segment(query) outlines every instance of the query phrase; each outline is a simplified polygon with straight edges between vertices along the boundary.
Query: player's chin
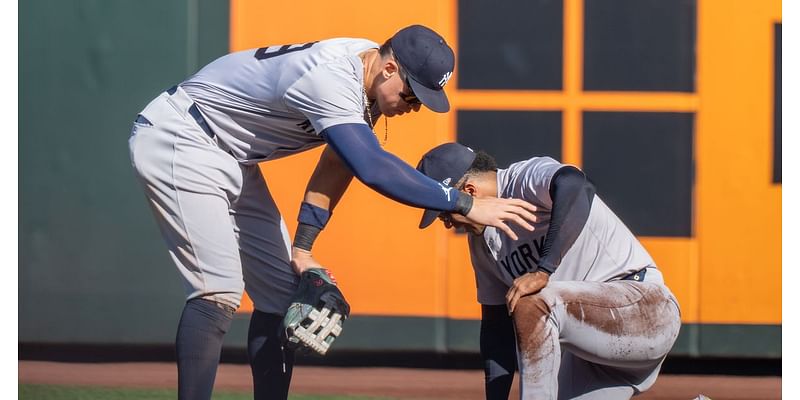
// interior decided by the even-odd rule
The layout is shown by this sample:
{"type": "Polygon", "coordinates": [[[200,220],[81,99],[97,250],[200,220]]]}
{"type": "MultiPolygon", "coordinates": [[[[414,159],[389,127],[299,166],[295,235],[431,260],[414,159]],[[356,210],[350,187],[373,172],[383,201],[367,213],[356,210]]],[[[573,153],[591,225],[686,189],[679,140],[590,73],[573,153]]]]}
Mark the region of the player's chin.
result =
{"type": "Polygon", "coordinates": [[[404,109],[401,109],[395,108],[386,113],[383,114],[388,117],[401,116],[407,113],[408,111],[404,109]]]}

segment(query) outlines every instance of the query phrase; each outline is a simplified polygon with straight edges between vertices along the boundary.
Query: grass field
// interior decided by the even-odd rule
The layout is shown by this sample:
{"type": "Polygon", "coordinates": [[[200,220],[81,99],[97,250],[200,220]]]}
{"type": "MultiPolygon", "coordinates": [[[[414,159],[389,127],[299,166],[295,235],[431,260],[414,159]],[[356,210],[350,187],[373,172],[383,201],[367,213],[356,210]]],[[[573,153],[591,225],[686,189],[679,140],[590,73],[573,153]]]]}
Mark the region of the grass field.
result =
{"type": "MultiPolygon", "coordinates": [[[[177,391],[166,389],[130,389],[75,386],[47,385],[19,384],[19,398],[26,400],[174,400],[177,396],[177,391]]],[[[389,398],[336,396],[294,395],[290,395],[288,400],[393,400],[389,398]]],[[[252,393],[232,392],[214,392],[213,400],[252,400],[252,393]]]]}

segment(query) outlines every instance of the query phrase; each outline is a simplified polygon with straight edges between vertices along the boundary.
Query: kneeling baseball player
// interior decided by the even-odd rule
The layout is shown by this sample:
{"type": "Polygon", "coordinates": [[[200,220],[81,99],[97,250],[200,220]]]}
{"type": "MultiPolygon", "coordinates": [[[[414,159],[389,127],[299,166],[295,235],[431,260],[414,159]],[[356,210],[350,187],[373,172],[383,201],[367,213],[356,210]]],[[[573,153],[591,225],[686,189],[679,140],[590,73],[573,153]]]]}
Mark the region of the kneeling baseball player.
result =
{"type": "Polygon", "coordinates": [[[486,399],[507,399],[515,370],[519,367],[522,399],[627,399],[650,388],[656,379],[663,361],[677,338],[681,322],[679,306],[649,254],[626,226],[595,193],[595,189],[581,170],[546,157],[535,157],[515,163],[505,169],[498,169],[492,156],[455,143],[447,143],[434,148],[424,155],[417,168],[426,175],[472,196],[523,199],[537,206],[538,219],[532,232],[514,228],[519,238],[515,240],[495,228],[474,223],[455,213],[425,210],[419,228],[427,227],[438,217],[447,228],[468,233],[469,248],[476,277],[478,300],[482,307],[480,350],[484,364],[486,399]]]}

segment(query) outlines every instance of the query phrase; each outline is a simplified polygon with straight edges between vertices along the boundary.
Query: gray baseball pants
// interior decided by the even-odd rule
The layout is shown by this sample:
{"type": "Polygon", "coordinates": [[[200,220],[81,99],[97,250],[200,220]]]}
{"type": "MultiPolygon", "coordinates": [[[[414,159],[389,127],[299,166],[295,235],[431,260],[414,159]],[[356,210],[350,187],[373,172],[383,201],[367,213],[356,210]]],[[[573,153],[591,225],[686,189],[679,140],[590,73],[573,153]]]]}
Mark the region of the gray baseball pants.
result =
{"type": "Polygon", "coordinates": [[[518,362],[520,371],[521,397],[525,399],[627,399],[648,389],[656,380],[662,363],[677,338],[681,323],[678,302],[663,282],[660,272],[649,268],[644,282],[625,280],[607,282],[561,281],[551,282],[537,294],[521,298],[513,315],[517,338],[518,362]]]}
{"type": "Polygon", "coordinates": [[[203,297],[238,308],[246,282],[247,290],[257,309],[263,312],[282,315],[288,307],[290,297],[299,280],[290,265],[290,242],[286,228],[257,164],[241,164],[218,143],[209,128],[197,122],[197,109],[190,111],[194,101],[178,86],[172,93],[165,92],[147,105],[135,122],[129,141],[132,163],[144,188],[146,196],[169,251],[182,277],[187,299],[203,297]]]}

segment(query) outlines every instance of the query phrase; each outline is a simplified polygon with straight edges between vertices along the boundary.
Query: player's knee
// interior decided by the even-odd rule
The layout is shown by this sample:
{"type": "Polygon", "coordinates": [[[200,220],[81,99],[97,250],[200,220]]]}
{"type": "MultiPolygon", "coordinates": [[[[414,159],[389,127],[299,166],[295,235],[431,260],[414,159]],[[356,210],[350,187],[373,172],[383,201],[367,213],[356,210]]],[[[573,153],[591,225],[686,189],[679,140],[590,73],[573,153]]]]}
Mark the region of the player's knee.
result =
{"type": "Polygon", "coordinates": [[[534,331],[541,329],[544,322],[550,314],[551,310],[551,306],[546,297],[539,293],[527,296],[520,298],[515,307],[513,315],[514,324],[517,331],[518,337],[522,334],[528,334],[534,331]]]}
{"type": "Polygon", "coordinates": [[[530,363],[543,357],[547,353],[546,348],[552,348],[552,336],[554,333],[553,326],[549,323],[552,307],[547,297],[539,293],[524,297],[520,299],[515,308],[513,316],[514,326],[516,332],[517,346],[520,355],[526,358],[527,362],[530,363]]]}
{"type": "Polygon", "coordinates": [[[527,319],[533,317],[541,317],[549,314],[551,310],[549,303],[546,298],[540,293],[522,297],[521,297],[516,304],[513,316],[516,324],[518,318],[523,318],[527,319]]]}

